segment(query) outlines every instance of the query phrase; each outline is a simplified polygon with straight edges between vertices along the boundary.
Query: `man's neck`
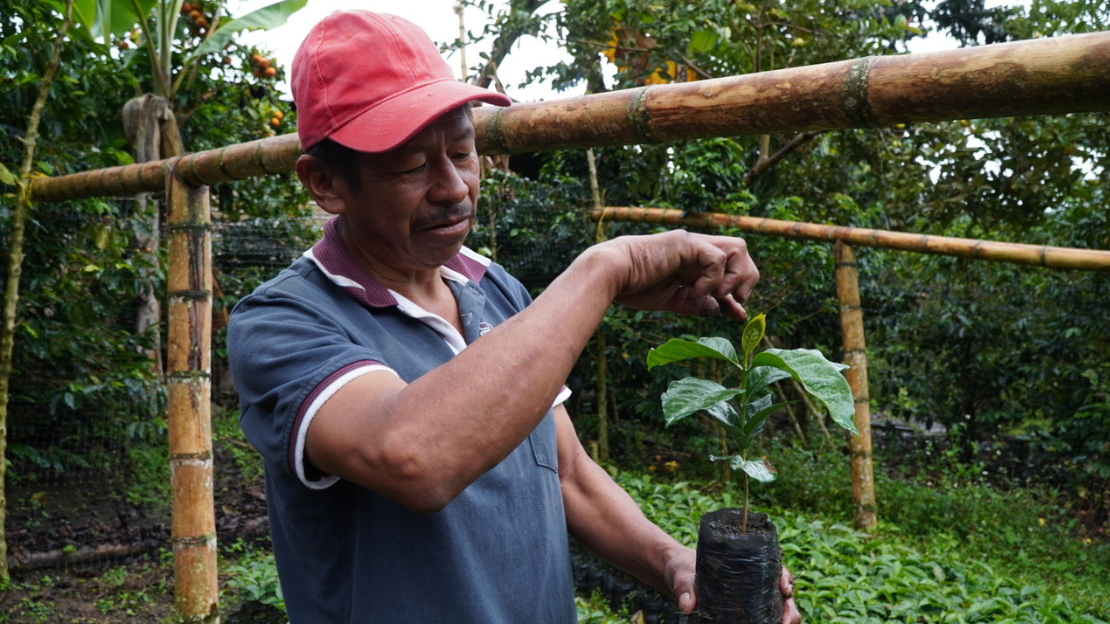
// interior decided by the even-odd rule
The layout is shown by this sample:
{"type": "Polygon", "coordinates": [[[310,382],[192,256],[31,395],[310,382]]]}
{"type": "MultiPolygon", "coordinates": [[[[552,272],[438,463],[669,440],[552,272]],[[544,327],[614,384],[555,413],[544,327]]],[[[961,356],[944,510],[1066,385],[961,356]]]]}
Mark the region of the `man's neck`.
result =
{"type": "Polygon", "coordinates": [[[457,303],[453,293],[444,281],[440,267],[423,270],[403,270],[383,264],[353,241],[349,230],[341,218],[337,224],[337,230],[340,240],[347,252],[355,261],[363,271],[383,286],[401,295],[426,311],[436,314],[454,326],[462,334],[462,326],[457,303]]]}

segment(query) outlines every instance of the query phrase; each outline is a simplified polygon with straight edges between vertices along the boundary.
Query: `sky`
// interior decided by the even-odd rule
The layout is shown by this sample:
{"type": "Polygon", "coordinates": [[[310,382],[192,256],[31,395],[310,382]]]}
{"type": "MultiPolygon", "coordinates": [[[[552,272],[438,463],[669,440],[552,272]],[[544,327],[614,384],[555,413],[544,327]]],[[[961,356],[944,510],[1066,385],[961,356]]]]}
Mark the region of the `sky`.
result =
{"type": "MultiPolygon", "coordinates": [[[[455,10],[456,0],[309,0],[307,6],[293,15],[286,25],[267,31],[255,31],[241,36],[239,40],[266,48],[273,52],[283,67],[289,68],[297,48],[313,26],[334,11],[359,8],[401,16],[421,26],[436,43],[454,42],[459,36],[459,17],[455,10]]],[[[548,46],[533,37],[519,42],[498,72],[508,94],[518,101],[533,101],[580,94],[558,94],[541,84],[524,90],[515,87],[522,81],[527,70],[541,64],[553,64],[561,60],[569,60],[569,56],[554,45],[548,46]]],[[[482,11],[468,6],[463,17],[467,30],[477,33],[490,21],[482,11]]],[[[240,16],[251,10],[271,4],[275,0],[231,0],[228,7],[232,15],[240,16]]],[[[466,61],[472,67],[480,60],[479,53],[490,49],[491,43],[487,41],[481,45],[468,47],[466,61]]],[[[461,78],[460,54],[456,52],[445,58],[461,78]]],[[[551,0],[539,10],[559,10],[559,0],[551,0]]],[[[503,0],[493,0],[492,5],[499,8],[509,4],[503,0]]],[[[287,94],[288,86],[278,85],[287,94]]]]}
{"type": "MultiPolygon", "coordinates": [[[[273,51],[282,66],[288,69],[298,46],[313,26],[333,11],[356,8],[395,14],[410,20],[424,28],[436,43],[452,42],[459,37],[459,17],[455,10],[457,0],[309,0],[307,6],[293,15],[286,25],[270,30],[247,33],[239,39],[273,51]]],[[[545,84],[535,84],[523,89],[517,87],[524,77],[526,71],[540,65],[550,65],[562,60],[569,60],[569,55],[555,45],[530,37],[520,39],[499,70],[499,76],[509,97],[522,102],[578,96],[579,92],[557,93],[545,84]]],[[[924,39],[913,40],[911,52],[924,52],[957,48],[958,44],[953,38],[933,32],[924,39]]],[[[476,8],[468,7],[463,16],[467,30],[477,33],[489,22],[487,15],[476,8]]],[[[228,5],[232,15],[240,16],[250,11],[270,4],[276,0],[231,0],[228,5]]],[[[467,64],[473,66],[478,63],[480,52],[489,50],[491,43],[486,41],[476,46],[469,46],[466,53],[467,64]]],[[[1031,0],[987,0],[986,7],[1002,5],[1028,5],[1031,0]]],[[[445,57],[458,76],[462,73],[459,52],[445,57]]],[[[560,0],[549,0],[538,11],[559,11],[560,0]]],[[[506,0],[491,0],[495,10],[508,4],[506,0]]],[[[288,100],[288,85],[278,85],[288,100]]]]}

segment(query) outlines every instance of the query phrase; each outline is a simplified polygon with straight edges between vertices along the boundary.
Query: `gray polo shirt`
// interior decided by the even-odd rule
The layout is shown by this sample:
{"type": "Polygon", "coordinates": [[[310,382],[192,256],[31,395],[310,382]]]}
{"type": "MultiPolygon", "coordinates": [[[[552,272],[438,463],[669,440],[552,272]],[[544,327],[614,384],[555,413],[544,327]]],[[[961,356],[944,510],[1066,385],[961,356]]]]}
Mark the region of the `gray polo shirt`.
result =
{"type": "Polygon", "coordinates": [[[280,580],[292,624],[480,622],[484,624],[571,623],[576,621],[564,513],[559,482],[554,418],[551,412],[506,459],[475,481],[444,509],[434,514],[417,514],[358,485],[319,472],[304,462],[304,433],[320,406],[343,385],[367,371],[390,370],[409,383],[439,365],[531,302],[525,288],[498,266],[465,248],[440,270],[456,297],[465,331],[461,337],[450,324],[375,282],[346,254],[331,221],[322,240],[287,269],[240,302],[233,311],[228,332],[229,359],[240,398],[242,429],[264,458],[271,531],[280,580]]]}

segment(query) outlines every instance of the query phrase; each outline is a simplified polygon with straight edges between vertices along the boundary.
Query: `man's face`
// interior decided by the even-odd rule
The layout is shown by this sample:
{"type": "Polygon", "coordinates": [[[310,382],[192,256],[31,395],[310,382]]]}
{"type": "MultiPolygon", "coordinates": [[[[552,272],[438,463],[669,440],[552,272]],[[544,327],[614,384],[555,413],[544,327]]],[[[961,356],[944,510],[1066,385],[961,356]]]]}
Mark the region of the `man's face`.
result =
{"type": "Polygon", "coordinates": [[[474,220],[479,183],[479,165],[475,147],[473,124],[461,108],[444,115],[395,150],[376,154],[360,153],[358,163],[360,187],[356,192],[344,187],[345,221],[349,241],[359,247],[359,253],[377,268],[405,272],[435,269],[457,254],[474,220]]]}

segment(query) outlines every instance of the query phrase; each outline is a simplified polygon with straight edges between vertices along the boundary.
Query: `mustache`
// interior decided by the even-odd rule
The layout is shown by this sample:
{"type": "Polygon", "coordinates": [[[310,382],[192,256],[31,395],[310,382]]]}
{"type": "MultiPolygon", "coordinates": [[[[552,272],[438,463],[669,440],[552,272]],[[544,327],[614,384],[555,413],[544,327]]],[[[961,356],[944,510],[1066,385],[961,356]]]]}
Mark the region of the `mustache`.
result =
{"type": "Polygon", "coordinates": [[[476,212],[472,204],[467,201],[447,206],[439,206],[430,214],[424,216],[417,221],[417,228],[432,227],[459,220],[464,218],[472,220],[476,217],[476,212]]]}

